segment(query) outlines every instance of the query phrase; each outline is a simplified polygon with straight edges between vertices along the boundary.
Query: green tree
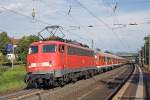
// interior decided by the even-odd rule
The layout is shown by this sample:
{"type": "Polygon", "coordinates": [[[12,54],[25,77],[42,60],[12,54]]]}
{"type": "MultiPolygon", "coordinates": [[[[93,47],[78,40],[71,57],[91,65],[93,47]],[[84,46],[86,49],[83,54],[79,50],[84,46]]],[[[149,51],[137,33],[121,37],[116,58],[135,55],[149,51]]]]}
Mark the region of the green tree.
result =
{"type": "Polygon", "coordinates": [[[20,41],[19,42],[18,47],[17,45],[16,51],[18,55],[18,61],[22,61],[24,64],[26,61],[26,57],[28,53],[28,49],[30,44],[33,42],[39,41],[39,37],[34,35],[29,35],[31,36],[26,36],[22,37],[20,41]]]}
{"type": "Polygon", "coordinates": [[[4,48],[6,44],[11,43],[11,41],[6,32],[2,32],[1,34],[0,32],[0,53],[1,51],[4,55],[4,48]]]}

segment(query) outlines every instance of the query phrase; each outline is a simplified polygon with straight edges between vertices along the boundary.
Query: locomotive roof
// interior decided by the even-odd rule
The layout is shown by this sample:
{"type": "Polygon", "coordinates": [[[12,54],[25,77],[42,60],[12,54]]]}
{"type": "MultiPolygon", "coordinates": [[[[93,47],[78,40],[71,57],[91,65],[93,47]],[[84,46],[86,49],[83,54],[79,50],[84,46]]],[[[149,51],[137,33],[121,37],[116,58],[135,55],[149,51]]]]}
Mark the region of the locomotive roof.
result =
{"type": "Polygon", "coordinates": [[[30,45],[34,45],[45,44],[50,44],[48,43],[53,44],[53,43],[58,44],[65,44],[69,46],[75,47],[87,50],[93,51],[95,51],[89,48],[77,45],[69,43],[67,43],[59,41],[37,41],[39,42],[34,42],[30,45]]]}

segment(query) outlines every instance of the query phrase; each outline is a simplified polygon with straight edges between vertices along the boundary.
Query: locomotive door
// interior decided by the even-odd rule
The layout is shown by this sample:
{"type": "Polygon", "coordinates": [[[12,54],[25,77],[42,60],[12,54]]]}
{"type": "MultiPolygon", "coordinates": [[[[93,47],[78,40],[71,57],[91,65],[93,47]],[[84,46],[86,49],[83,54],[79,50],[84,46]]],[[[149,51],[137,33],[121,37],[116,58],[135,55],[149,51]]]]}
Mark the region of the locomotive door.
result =
{"type": "Polygon", "coordinates": [[[66,54],[66,49],[65,45],[61,45],[59,46],[60,58],[62,67],[64,71],[64,75],[66,71],[65,72],[66,68],[66,60],[67,62],[66,57],[67,57],[66,54]]]}

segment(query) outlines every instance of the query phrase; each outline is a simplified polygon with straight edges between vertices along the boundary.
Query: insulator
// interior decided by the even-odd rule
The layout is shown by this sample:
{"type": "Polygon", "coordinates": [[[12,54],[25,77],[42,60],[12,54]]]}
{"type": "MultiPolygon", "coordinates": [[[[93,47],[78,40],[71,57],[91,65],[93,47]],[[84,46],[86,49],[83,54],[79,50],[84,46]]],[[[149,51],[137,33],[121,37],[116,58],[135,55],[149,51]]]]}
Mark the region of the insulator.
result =
{"type": "Polygon", "coordinates": [[[35,17],[35,11],[33,7],[32,16],[34,19],[35,17]]]}
{"type": "Polygon", "coordinates": [[[70,6],[68,11],[68,15],[70,15],[72,7],[70,6]]]}

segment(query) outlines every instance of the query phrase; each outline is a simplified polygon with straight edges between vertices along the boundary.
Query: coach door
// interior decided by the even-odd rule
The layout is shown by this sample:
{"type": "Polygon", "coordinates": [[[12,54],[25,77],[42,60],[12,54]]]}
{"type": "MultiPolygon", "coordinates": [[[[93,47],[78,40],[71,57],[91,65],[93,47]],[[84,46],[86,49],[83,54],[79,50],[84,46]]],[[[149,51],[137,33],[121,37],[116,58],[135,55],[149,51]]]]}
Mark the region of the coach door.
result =
{"type": "Polygon", "coordinates": [[[66,56],[67,58],[66,54],[66,50],[65,45],[60,45],[59,48],[60,56],[61,64],[63,68],[64,70],[66,66],[66,56]]]}

